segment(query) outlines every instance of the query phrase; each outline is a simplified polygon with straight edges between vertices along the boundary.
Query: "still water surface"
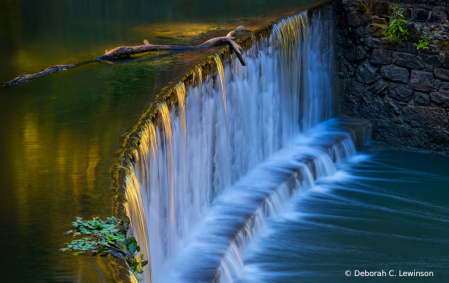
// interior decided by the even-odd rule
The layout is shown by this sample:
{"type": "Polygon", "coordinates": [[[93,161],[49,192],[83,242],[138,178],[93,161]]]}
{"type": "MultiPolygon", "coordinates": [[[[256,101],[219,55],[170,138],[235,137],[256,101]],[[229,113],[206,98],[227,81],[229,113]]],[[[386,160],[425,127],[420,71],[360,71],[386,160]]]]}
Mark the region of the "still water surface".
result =
{"type": "MultiPolygon", "coordinates": [[[[41,78],[25,85],[0,89],[0,211],[3,221],[0,237],[2,256],[0,260],[1,282],[120,282],[119,274],[122,269],[118,263],[108,258],[82,256],[74,257],[57,251],[70,237],[61,233],[70,229],[70,223],[77,215],[86,218],[94,215],[105,217],[115,213],[116,182],[114,175],[124,140],[159,89],[166,84],[188,59],[181,54],[174,56],[160,54],[156,56],[143,56],[140,61],[126,61],[119,64],[98,63],[86,65],[41,78]]],[[[227,1],[214,1],[198,0],[178,1],[119,0],[113,1],[5,0],[0,2],[0,82],[7,81],[17,76],[35,72],[56,64],[75,63],[94,58],[117,46],[141,44],[144,38],[155,44],[195,44],[205,41],[213,35],[225,35],[229,30],[252,18],[290,9],[303,7],[321,1],[313,0],[275,1],[271,0],[227,1]]]]}

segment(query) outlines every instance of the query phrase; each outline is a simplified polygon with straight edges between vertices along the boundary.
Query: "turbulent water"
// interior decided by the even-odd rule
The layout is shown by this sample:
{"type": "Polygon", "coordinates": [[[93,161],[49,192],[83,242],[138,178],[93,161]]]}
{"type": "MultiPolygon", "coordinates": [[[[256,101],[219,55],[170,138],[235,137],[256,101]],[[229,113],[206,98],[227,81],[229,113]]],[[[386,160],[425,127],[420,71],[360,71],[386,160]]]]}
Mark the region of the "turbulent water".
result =
{"type": "Polygon", "coordinates": [[[336,167],[337,171],[332,176],[318,179],[314,188],[292,198],[281,213],[266,222],[266,229],[255,237],[253,242],[245,251],[242,261],[244,265],[240,272],[240,276],[233,277],[235,283],[262,283],[283,282],[290,283],[303,282],[307,283],[326,282],[447,282],[449,253],[448,236],[449,207],[447,203],[449,180],[449,158],[428,154],[402,151],[375,144],[371,144],[357,155],[336,167]],[[385,271],[385,276],[361,276],[360,272],[385,271]],[[423,272],[421,276],[404,277],[400,274],[414,271],[423,272]]]}
{"type": "MultiPolygon", "coordinates": [[[[141,145],[135,152],[135,162],[129,164],[126,181],[127,211],[132,220],[133,233],[138,239],[143,252],[150,262],[143,275],[144,282],[169,282],[183,272],[179,262],[190,261],[186,257],[194,236],[195,225],[200,225],[216,206],[209,208],[214,199],[246,178],[247,173],[253,170],[280,150],[298,146],[296,137],[319,123],[332,117],[332,60],[333,56],[331,10],[325,9],[312,14],[304,12],[275,23],[271,37],[259,39],[244,55],[248,66],[242,67],[238,61],[222,62],[219,57],[214,57],[220,75],[216,77],[208,76],[195,87],[179,84],[177,88],[178,105],[159,105],[162,123],[157,125],[148,122],[141,134],[141,145]]],[[[286,189],[281,188],[271,197],[283,199],[286,189]]],[[[221,273],[226,273],[225,263],[221,262],[221,273]]],[[[311,147],[303,148],[307,153],[313,154],[311,147]]],[[[270,183],[268,176],[266,182],[270,183]]]]}
{"type": "Polygon", "coordinates": [[[207,211],[195,226],[183,249],[178,257],[175,274],[165,279],[164,282],[211,282],[218,273],[218,282],[234,282],[232,277],[240,275],[240,271],[243,266],[241,252],[257,232],[264,228],[266,217],[274,217],[283,210],[283,205],[293,196],[314,186],[316,178],[333,175],[336,171],[334,163],[341,163],[343,158],[354,156],[356,152],[349,133],[344,126],[346,121],[339,119],[333,119],[314,128],[303,135],[298,135],[293,144],[277,152],[250,171],[215,199],[207,211]]]}

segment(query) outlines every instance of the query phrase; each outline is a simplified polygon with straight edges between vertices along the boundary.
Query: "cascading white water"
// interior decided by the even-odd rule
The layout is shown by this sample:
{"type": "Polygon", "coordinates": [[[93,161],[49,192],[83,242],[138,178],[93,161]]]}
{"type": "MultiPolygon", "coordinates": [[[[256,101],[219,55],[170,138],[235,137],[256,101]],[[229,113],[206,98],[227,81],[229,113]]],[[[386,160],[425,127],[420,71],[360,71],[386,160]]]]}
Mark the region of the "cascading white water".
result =
{"type": "Polygon", "coordinates": [[[248,66],[242,67],[238,61],[222,62],[219,57],[215,57],[219,73],[218,77],[208,76],[202,80],[201,69],[197,87],[186,86],[181,82],[177,88],[179,105],[169,106],[163,104],[159,106],[162,124],[154,125],[149,121],[141,133],[141,146],[134,152],[135,160],[128,165],[126,181],[126,210],[132,221],[132,230],[150,264],[144,268],[143,282],[161,282],[166,275],[176,269],[175,260],[178,251],[185,246],[187,237],[193,226],[201,217],[215,197],[281,148],[292,146],[294,139],[301,131],[305,131],[322,121],[332,117],[332,78],[331,59],[333,55],[331,13],[328,7],[309,16],[307,11],[285,19],[274,25],[271,36],[259,39],[244,55],[248,66]]]}
{"type": "Polygon", "coordinates": [[[336,171],[335,163],[339,164],[343,158],[347,158],[356,154],[353,139],[358,139],[350,135],[351,129],[345,127],[346,120],[339,118],[325,122],[310,130],[304,135],[299,135],[292,146],[278,151],[265,161],[258,165],[216,198],[190,234],[186,246],[179,252],[173,276],[168,276],[164,282],[210,282],[233,283],[233,277],[238,277],[243,264],[240,253],[257,232],[263,227],[267,217],[274,216],[281,211],[285,203],[298,192],[303,191],[314,186],[315,179],[333,175],[336,171]]]}
{"type": "MultiPolygon", "coordinates": [[[[257,206],[254,196],[249,197],[248,192],[254,195],[261,193],[257,185],[252,188],[250,184],[254,184],[266,167],[271,167],[273,162],[277,169],[292,170],[289,178],[277,186],[267,190],[269,194],[250,217],[243,227],[238,233],[226,251],[217,254],[224,254],[219,263],[218,276],[218,283],[232,283],[234,277],[239,277],[243,264],[241,252],[249,242],[253,242],[252,235],[257,233],[261,228],[265,227],[265,221],[267,217],[274,217],[283,210],[283,205],[295,194],[315,186],[315,174],[316,179],[333,175],[336,171],[335,163],[339,164],[343,158],[350,158],[356,154],[353,142],[348,134],[339,132],[332,132],[333,136],[344,135],[343,139],[337,142],[334,146],[327,149],[321,147],[316,143],[317,139],[328,139],[329,137],[323,134],[326,130],[316,129],[314,133],[303,141],[299,141],[285,153],[278,153],[276,157],[283,160],[279,163],[275,158],[269,162],[264,163],[238,183],[246,183],[246,196],[235,193],[231,198],[238,198],[251,206],[254,202],[257,206]],[[314,156],[312,160],[300,159],[306,155],[314,156]],[[313,175],[311,171],[311,166],[315,171],[313,175]],[[331,160],[334,155],[335,161],[331,160]]],[[[214,243],[219,242],[219,234],[223,233],[223,229],[209,229],[208,235],[203,238],[212,238],[214,243]]],[[[276,173],[268,172],[264,174],[269,183],[275,183],[280,179],[276,173]]],[[[234,199],[221,200],[221,205],[228,207],[236,206],[234,199]]],[[[202,249],[210,250],[214,249],[202,243],[202,249]]],[[[206,282],[194,280],[186,280],[186,282],[206,282]]],[[[238,223],[234,218],[228,223],[238,223]]],[[[220,205],[215,205],[213,209],[220,209],[220,205]]]]}

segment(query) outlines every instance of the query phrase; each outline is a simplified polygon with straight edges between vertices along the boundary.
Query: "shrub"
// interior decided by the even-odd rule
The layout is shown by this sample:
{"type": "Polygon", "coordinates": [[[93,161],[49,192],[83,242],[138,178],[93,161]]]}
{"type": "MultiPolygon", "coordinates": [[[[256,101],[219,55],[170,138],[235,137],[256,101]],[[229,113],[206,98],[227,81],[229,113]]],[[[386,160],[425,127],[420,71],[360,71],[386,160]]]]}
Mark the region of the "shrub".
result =
{"type": "Polygon", "coordinates": [[[429,41],[431,38],[432,37],[427,37],[427,38],[423,36],[421,36],[421,40],[418,41],[420,42],[413,44],[418,47],[417,48],[418,50],[423,49],[423,50],[425,49],[429,49],[429,41]]]}
{"type": "Polygon", "coordinates": [[[393,12],[391,16],[392,21],[390,23],[386,30],[384,31],[384,35],[394,39],[400,43],[405,40],[407,40],[407,36],[410,35],[408,31],[403,25],[407,23],[407,22],[402,14],[402,12],[405,10],[399,6],[397,6],[393,8],[393,12]]]}

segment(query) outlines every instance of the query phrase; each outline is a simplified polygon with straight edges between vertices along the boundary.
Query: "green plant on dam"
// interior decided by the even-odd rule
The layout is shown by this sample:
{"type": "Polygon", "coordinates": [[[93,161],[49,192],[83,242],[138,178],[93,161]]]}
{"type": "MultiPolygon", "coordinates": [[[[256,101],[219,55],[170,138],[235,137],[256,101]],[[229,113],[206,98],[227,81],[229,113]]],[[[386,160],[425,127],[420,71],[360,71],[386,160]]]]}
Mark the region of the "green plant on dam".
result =
{"type": "Polygon", "coordinates": [[[120,220],[112,216],[102,221],[99,217],[94,217],[90,220],[84,220],[80,217],[77,217],[75,222],[72,222],[72,226],[76,229],[65,232],[65,234],[74,234],[71,243],[65,243],[66,247],[59,249],[63,252],[72,252],[73,256],[89,252],[95,255],[102,255],[111,254],[117,257],[124,258],[139,282],[142,279],[137,276],[143,272],[143,267],[148,264],[148,260],[146,260],[141,252],[139,256],[140,248],[134,237],[126,237],[127,231],[129,227],[129,219],[120,220]],[[84,238],[76,238],[84,235],[84,238]]]}
{"type": "Polygon", "coordinates": [[[394,39],[400,43],[403,41],[408,39],[409,32],[407,28],[406,29],[405,24],[407,24],[407,20],[404,19],[404,15],[401,13],[405,10],[399,6],[395,6],[394,8],[393,6],[393,12],[391,16],[391,21],[388,26],[386,30],[384,31],[384,35],[394,39]]]}

